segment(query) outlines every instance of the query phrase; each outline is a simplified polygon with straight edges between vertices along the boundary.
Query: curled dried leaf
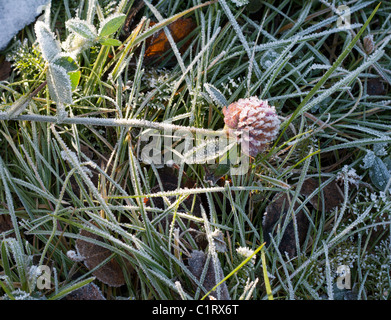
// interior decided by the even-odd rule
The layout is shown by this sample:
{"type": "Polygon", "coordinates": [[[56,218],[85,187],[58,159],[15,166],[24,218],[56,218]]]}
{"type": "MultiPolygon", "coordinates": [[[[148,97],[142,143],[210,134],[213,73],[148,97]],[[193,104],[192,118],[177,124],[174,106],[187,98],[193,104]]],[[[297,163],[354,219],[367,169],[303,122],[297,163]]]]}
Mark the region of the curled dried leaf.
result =
{"type": "MultiPolygon", "coordinates": [[[[146,44],[146,48],[144,56],[144,63],[149,64],[152,62],[156,62],[161,61],[162,56],[166,54],[171,48],[171,46],[165,33],[164,29],[162,29],[152,35],[151,37],[147,38],[146,44]]],[[[192,18],[181,18],[169,24],[168,28],[176,44],[185,39],[194,29],[196,25],[192,18]]],[[[189,47],[189,41],[180,48],[180,52],[182,53],[189,47]]],[[[150,26],[152,26],[156,23],[151,23],[150,26]]]]}
{"type": "Polygon", "coordinates": [[[364,48],[367,54],[371,54],[374,50],[375,45],[374,42],[373,36],[372,34],[368,34],[368,35],[364,37],[363,42],[364,48]]]}

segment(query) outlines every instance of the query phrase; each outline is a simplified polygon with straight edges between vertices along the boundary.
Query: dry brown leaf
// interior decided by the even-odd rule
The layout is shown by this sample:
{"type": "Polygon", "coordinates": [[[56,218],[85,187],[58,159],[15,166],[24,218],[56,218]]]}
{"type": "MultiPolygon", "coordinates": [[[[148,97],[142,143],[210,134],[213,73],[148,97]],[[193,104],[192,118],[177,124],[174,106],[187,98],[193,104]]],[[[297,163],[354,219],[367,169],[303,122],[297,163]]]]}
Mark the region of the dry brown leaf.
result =
{"type": "Polygon", "coordinates": [[[368,34],[370,35],[365,36],[363,40],[363,42],[364,50],[365,50],[367,54],[371,54],[374,51],[375,45],[372,34],[368,34]]]}
{"type": "MultiPolygon", "coordinates": [[[[325,211],[328,212],[339,206],[343,203],[344,199],[343,194],[336,181],[332,181],[319,192],[323,192],[325,211]]],[[[318,189],[320,185],[318,180],[313,178],[309,178],[304,181],[300,192],[303,196],[307,197],[313,192],[318,189]]],[[[318,192],[314,197],[312,197],[309,201],[313,207],[317,210],[322,210],[322,198],[320,197],[318,192]]],[[[326,181],[326,178],[321,179],[322,182],[326,181]]]]}
{"type": "Polygon", "coordinates": [[[127,37],[129,37],[134,27],[135,21],[134,21],[136,16],[139,12],[145,5],[144,1],[142,0],[135,0],[135,1],[130,9],[125,21],[123,28],[123,31],[127,39],[127,37]]]}
{"type": "MultiPolygon", "coordinates": [[[[267,245],[271,243],[269,234],[276,235],[276,230],[283,227],[287,212],[290,206],[290,199],[286,193],[277,193],[267,207],[263,220],[263,235],[267,245]]],[[[291,219],[286,228],[280,243],[279,248],[281,253],[287,252],[290,257],[294,257],[297,253],[295,235],[293,220],[291,219]]],[[[300,210],[296,215],[297,228],[299,237],[299,244],[302,245],[307,234],[309,222],[303,210],[300,210]]],[[[299,204],[295,202],[294,210],[298,209],[299,204]]]]}
{"type": "Polygon", "coordinates": [[[11,73],[11,63],[7,61],[3,60],[5,61],[0,62],[0,81],[7,80],[11,73]]]}
{"type": "MultiPolygon", "coordinates": [[[[144,56],[144,64],[149,64],[153,62],[157,62],[162,59],[162,56],[172,48],[165,33],[163,29],[154,33],[151,37],[147,38],[146,43],[146,48],[144,56]]],[[[174,40],[177,44],[184,39],[193,31],[196,26],[192,18],[179,18],[179,19],[171,23],[168,28],[174,40]]],[[[182,53],[189,47],[189,41],[178,50],[182,53]]],[[[151,22],[149,26],[153,26],[155,23],[151,22]]]]}
{"type": "Polygon", "coordinates": [[[97,285],[92,282],[76,290],[65,296],[63,300],[106,300],[106,298],[105,298],[100,290],[97,285]]]}
{"type": "MultiPolygon", "coordinates": [[[[8,214],[3,214],[1,215],[0,216],[0,234],[2,233],[13,229],[13,225],[12,223],[11,216],[8,214]]],[[[8,236],[13,237],[15,236],[13,232],[11,235],[8,236]]]]}
{"type": "Polygon", "coordinates": [[[385,95],[386,91],[382,81],[381,81],[379,77],[375,78],[372,78],[367,81],[367,94],[370,95],[385,95]]]}
{"type": "MultiPolygon", "coordinates": [[[[188,267],[191,273],[199,280],[200,280],[202,273],[204,269],[207,258],[204,252],[196,250],[192,250],[191,256],[188,260],[188,267]]],[[[210,259],[209,262],[204,280],[203,285],[208,292],[217,284],[216,281],[215,269],[213,265],[212,259],[210,259]]],[[[225,282],[220,285],[221,289],[221,300],[231,300],[227,286],[225,282]]],[[[216,267],[221,270],[219,270],[220,275],[222,280],[224,276],[223,271],[220,264],[216,267]]],[[[209,295],[217,299],[217,294],[215,290],[209,295]]]]}
{"type": "MultiPolygon", "coordinates": [[[[97,266],[110,256],[113,252],[108,249],[90,242],[79,239],[77,239],[76,243],[76,247],[77,251],[80,256],[84,257],[84,263],[86,267],[90,270],[94,269],[97,266]]],[[[118,287],[125,284],[125,278],[121,267],[115,258],[112,258],[111,260],[101,267],[93,272],[93,275],[102,282],[110,286],[114,287],[118,287]]],[[[84,230],[80,230],[80,235],[86,237],[99,241],[104,242],[103,238],[97,235],[84,230]]]]}

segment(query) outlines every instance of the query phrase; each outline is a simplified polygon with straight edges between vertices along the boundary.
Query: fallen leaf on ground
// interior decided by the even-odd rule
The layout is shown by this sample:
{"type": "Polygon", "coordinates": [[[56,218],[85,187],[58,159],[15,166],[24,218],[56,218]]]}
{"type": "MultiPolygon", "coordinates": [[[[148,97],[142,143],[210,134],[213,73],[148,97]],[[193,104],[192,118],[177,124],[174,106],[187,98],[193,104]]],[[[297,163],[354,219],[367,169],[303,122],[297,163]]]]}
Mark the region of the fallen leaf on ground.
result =
{"type": "MultiPolygon", "coordinates": [[[[144,64],[149,64],[153,62],[157,62],[161,60],[164,54],[171,50],[171,46],[163,28],[153,34],[151,37],[147,38],[146,43],[146,48],[144,56],[144,64]]],[[[196,26],[192,18],[179,18],[179,19],[171,23],[168,28],[176,44],[185,39],[191,32],[196,26]]],[[[182,53],[187,49],[190,43],[189,41],[180,47],[179,50],[182,53]]],[[[150,27],[157,23],[152,22],[150,27]]]]}
{"type": "MultiPolygon", "coordinates": [[[[84,263],[86,267],[90,270],[94,269],[97,266],[110,256],[113,252],[108,249],[88,241],[77,239],[76,243],[76,247],[77,251],[80,256],[84,257],[84,263]]],[[[110,286],[114,287],[118,287],[125,284],[125,278],[121,267],[115,258],[112,258],[111,260],[98,269],[93,272],[93,275],[102,282],[110,286]]],[[[97,235],[92,233],[85,230],[80,230],[80,235],[86,237],[99,241],[104,242],[103,238],[97,235]]]]}
{"type": "MultiPolygon", "coordinates": [[[[325,212],[328,212],[339,206],[343,203],[344,199],[342,191],[338,185],[336,181],[333,181],[319,191],[323,194],[325,212]]],[[[319,185],[319,180],[313,178],[309,178],[304,181],[300,192],[303,196],[307,197],[316,190],[319,189],[320,183],[319,185]]],[[[320,193],[318,191],[309,201],[312,206],[317,210],[322,210],[322,197],[319,197],[320,193]]],[[[322,183],[326,181],[326,177],[321,179],[322,183]]]]}
{"type": "Polygon", "coordinates": [[[370,95],[385,95],[385,89],[383,84],[380,78],[372,78],[367,81],[367,94],[370,95]]]}
{"type": "MultiPolygon", "coordinates": [[[[216,266],[213,265],[212,259],[210,259],[209,262],[204,280],[202,284],[208,292],[219,282],[223,279],[224,275],[223,271],[220,264],[218,259],[218,265],[216,266]],[[220,278],[217,283],[216,280],[215,267],[219,270],[220,278]]],[[[191,273],[199,280],[200,280],[203,271],[207,260],[207,256],[204,252],[196,250],[192,250],[191,256],[188,260],[188,267],[191,273]]],[[[221,293],[220,300],[231,300],[227,286],[225,282],[220,285],[221,293]]],[[[218,292],[214,291],[210,293],[211,297],[217,298],[217,293],[218,292]]]]}
{"type": "MultiPolygon", "coordinates": [[[[273,198],[269,205],[267,206],[262,225],[264,239],[267,245],[271,244],[270,234],[275,237],[277,230],[282,229],[290,204],[290,199],[286,193],[278,193],[273,198]]],[[[281,253],[287,252],[290,257],[294,257],[297,253],[295,235],[295,231],[292,218],[286,228],[279,245],[279,249],[281,253]]],[[[296,215],[297,228],[299,239],[299,244],[302,245],[307,234],[309,222],[303,210],[300,210],[296,215]]],[[[296,202],[293,209],[295,210],[300,206],[296,202]]]]}
{"type": "Polygon", "coordinates": [[[105,298],[100,290],[97,285],[91,282],[84,286],[76,290],[65,296],[63,300],[106,300],[106,298],[105,298]]]}

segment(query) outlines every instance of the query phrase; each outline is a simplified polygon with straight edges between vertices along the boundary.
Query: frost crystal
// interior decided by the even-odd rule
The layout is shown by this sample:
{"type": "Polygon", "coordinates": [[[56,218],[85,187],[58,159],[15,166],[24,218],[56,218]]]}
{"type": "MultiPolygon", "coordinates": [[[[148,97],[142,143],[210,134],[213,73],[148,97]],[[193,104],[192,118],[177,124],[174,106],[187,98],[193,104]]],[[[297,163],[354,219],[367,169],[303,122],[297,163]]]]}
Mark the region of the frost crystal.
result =
{"type": "Polygon", "coordinates": [[[280,127],[280,120],[279,120],[274,106],[269,106],[267,101],[260,100],[256,97],[250,97],[252,98],[241,99],[223,108],[224,120],[229,133],[236,138],[242,145],[242,150],[247,154],[254,157],[261,152],[265,150],[269,143],[276,138],[280,127]]]}
{"type": "Polygon", "coordinates": [[[68,252],[67,250],[67,255],[71,260],[76,262],[80,262],[85,260],[85,257],[81,256],[83,255],[78,254],[73,250],[69,250],[68,252]]]}
{"type": "Polygon", "coordinates": [[[377,143],[373,145],[373,149],[374,153],[378,156],[386,156],[387,154],[386,147],[387,149],[387,143],[377,143]]]}
{"type": "MultiPolygon", "coordinates": [[[[77,155],[73,151],[67,150],[69,151],[62,150],[60,153],[61,156],[63,160],[68,162],[71,164],[75,162],[79,162],[77,155]]],[[[91,165],[92,163],[92,161],[91,161],[84,163],[81,167],[81,168],[88,176],[92,177],[93,174],[92,173],[87,167],[85,167],[86,164],[91,165]]],[[[95,164],[91,166],[96,166],[96,164],[95,164]]]]}
{"type": "MultiPolygon", "coordinates": [[[[254,254],[254,250],[251,249],[247,247],[240,247],[236,249],[237,254],[243,258],[243,260],[244,260],[249,257],[253,254],[254,254]]],[[[254,264],[256,259],[255,254],[251,259],[252,264],[254,264]]]]}
{"type": "Polygon", "coordinates": [[[375,160],[375,156],[376,157],[373,151],[368,150],[366,155],[363,159],[364,164],[361,166],[365,169],[369,169],[368,168],[372,167],[373,164],[375,160]]]}
{"type": "Polygon", "coordinates": [[[240,7],[248,4],[249,2],[249,0],[230,0],[238,7],[240,7]]]}
{"type": "Polygon", "coordinates": [[[347,181],[348,183],[354,185],[358,188],[359,186],[359,182],[361,181],[362,177],[357,174],[355,169],[353,168],[349,168],[346,164],[342,169],[337,175],[337,180],[342,181],[348,180],[347,181]]]}
{"type": "Polygon", "coordinates": [[[263,68],[268,69],[275,61],[279,56],[279,54],[273,50],[271,49],[267,51],[266,52],[262,57],[260,63],[263,68]]]}
{"type": "Polygon", "coordinates": [[[166,163],[167,166],[169,167],[173,167],[175,164],[174,160],[168,160],[166,163]]]}

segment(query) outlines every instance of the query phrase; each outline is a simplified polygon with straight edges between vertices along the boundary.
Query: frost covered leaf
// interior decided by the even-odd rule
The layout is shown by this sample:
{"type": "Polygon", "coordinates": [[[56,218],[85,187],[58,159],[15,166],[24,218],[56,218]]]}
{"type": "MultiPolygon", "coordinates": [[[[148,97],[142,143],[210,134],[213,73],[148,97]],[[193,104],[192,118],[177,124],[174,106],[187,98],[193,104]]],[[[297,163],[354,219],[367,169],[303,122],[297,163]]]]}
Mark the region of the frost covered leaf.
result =
{"type": "Polygon", "coordinates": [[[49,62],[53,60],[61,51],[60,43],[56,39],[54,33],[50,29],[48,25],[41,21],[37,21],[35,25],[35,31],[38,42],[44,59],[49,62]]]}
{"type": "Polygon", "coordinates": [[[126,15],[122,14],[116,14],[118,15],[113,15],[102,21],[101,26],[98,33],[100,37],[105,37],[110,35],[116,32],[121,26],[124,22],[126,18],[126,15]]]}
{"type": "Polygon", "coordinates": [[[62,43],[62,45],[65,51],[73,57],[75,57],[83,50],[89,47],[94,43],[95,39],[91,40],[83,37],[78,34],[74,33],[70,33],[66,40],[62,43]]]}
{"type": "Polygon", "coordinates": [[[373,164],[375,160],[375,153],[373,151],[369,150],[363,159],[363,163],[362,168],[366,169],[370,168],[373,164]]]}
{"type": "Polygon", "coordinates": [[[64,297],[64,300],[106,300],[101,291],[97,285],[91,282],[84,286],[72,292],[64,297]]]}
{"type": "Polygon", "coordinates": [[[274,62],[278,59],[279,55],[277,52],[271,49],[267,51],[266,51],[264,55],[262,57],[260,61],[261,66],[265,69],[267,69],[272,66],[274,62]]]}
{"type": "Polygon", "coordinates": [[[71,19],[66,22],[66,27],[73,32],[81,36],[86,39],[91,40],[95,40],[97,36],[96,28],[91,24],[85,21],[75,18],[76,19],[71,19]]]}
{"type": "Polygon", "coordinates": [[[47,75],[47,82],[51,98],[57,103],[66,104],[73,104],[72,94],[72,90],[70,78],[65,69],[62,67],[55,64],[50,64],[48,68],[47,75]]]}
{"type": "Polygon", "coordinates": [[[391,156],[389,156],[385,158],[384,157],[383,162],[387,168],[390,172],[391,174],[391,156]]]}
{"type": "MultiPolygon", "coordinates": [[[[85,257],[84,264],[90,271],[100,264],[112,254],[110,250],[94,243],[79,239],[77,239],[76,244],[76,248],[79,255],[85,257]]],[[[121,267],[117,261],[113,257],[111,260],[98,269],[93,272],[93,275],[102,282],[110,286],[118,287],[124,284],[125,280],[123,272],[121,267]]],[[[94,240],[104,242],[103,238],[97,235],[90,232],[84,230],[80,230],[80,235],[86,237],[90,238],[94,240]]]]}
{"type": "Polygon", "coordinates": [[[387,143],[377,143],[373,145],[373,152],[374,152],[376,156],[386,156],[387,154],[387,150],[386,152],[387,147],[387,143]]]}
{"type": "Polygon", "coordinates": [[[215,247],[215,250],[218,252],[226,252],[227,250],[227,248],[222,231],[218,229],[217,229],[211,234],[212,236],[215,247]]]}
{"type": "Polygon", "coordinates": [[[71,57],[64,55],[60,55],[59,57],[55,58],[55,60],[51,63],[57,65],[65,69],[67,73],[68,72],[72,72],[77,70],[78,69],[78,65],[77,64],[71,57]]]}
{"type": "Polygon", "coordinates": [[[217,88],[210,84],[209,83],[205,83],[204,86],[209,95],[215,103],[222,107],[227,106],[228,104],[228,103],[224,96],[217,88]]]}
{"type": "Polygon", "coordinates": [[[389,169],[388,169],[386,165],[379,157],[375,156],[374,159],[372,166],[369,169],[369,176],[372,182],[379,190],[384,191],[388,183],[391,178],[391,173],[389,169]]]}
{"type": "MultiPolygon", "coordinates": [[[[196,250],[192,250],[191,256],[188,260],[188,267],[191,273],[199,280],[200,280],[207,260],[207,256],[204,252],[196,250]]],[[[213,263],[211,258],[207,267],[206,275],[204,279],[203,285],[208,292],[219,282],[223,279],[223,271],[220,264],[218,259],[218,265],[214,267],[213,263]],[[216,283],[216,278],[215,267],[219,270],[220,278],[216,283]]],[[[223,282],[220,286],[221,286],[221,300],[231,300],[229,293],[226,283],[227,282],[223,282]]],[[[216,290],[209,294],[213,297],[217,298],[216,290]]]]}

